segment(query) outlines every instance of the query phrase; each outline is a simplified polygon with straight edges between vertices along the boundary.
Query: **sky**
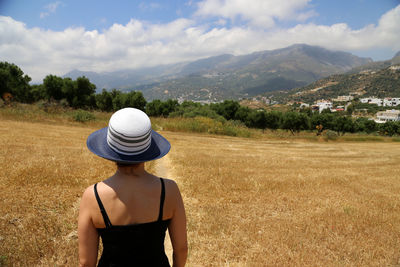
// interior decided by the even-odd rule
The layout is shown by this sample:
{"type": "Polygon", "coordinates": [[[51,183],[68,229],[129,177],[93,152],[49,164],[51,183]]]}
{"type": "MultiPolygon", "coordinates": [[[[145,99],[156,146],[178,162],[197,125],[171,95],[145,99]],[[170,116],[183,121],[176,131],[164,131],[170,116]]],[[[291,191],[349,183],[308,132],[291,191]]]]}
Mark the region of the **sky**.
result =
{"type": "Polygon", "coordinates": [[[300,43],[324,47],[328,49],[344,51],[375,60],[384,60],[392,58],[394,54],[400,50],[400,0],[197,0],[144,1],[124,0],[0,0],[0,60],[16,64],[37,83],[42,81],[46,75],[52,74],[61,76],[74,69],[86,71],[107,72],[188,61],[227,53],[235,55],[247,54],[258,51],[277,49],[300,43]]]}

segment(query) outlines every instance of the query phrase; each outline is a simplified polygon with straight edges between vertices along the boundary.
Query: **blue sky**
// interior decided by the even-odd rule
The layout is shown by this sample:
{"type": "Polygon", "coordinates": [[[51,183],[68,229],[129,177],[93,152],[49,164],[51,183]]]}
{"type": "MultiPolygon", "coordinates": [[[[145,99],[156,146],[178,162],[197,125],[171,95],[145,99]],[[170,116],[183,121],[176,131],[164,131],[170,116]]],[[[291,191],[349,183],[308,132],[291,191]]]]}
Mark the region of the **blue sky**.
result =
{"type": "Polygon", "coordinates": [[[112,1],[92,0],[0,0],[0,60],[12,62],[16,64],[35,81],[40,81],[49,73],[62,75],[73,69],[77,69],[101,72],[179,62],[228,53],[236,55],[285,47],[295,43],[307,43],[311,45],[318,45],[329,49],[347,51],[360,56],[371,57],[375,60],[390,59],[400,48],[400,0],[322,0],[318,1],[306,0],[208,0],[143,1],[116,0],[112,1]]]}
{"type": "Polygon", "coordinates": [[[186,17],[193,12],[193,8],[184,1],[154,2],[121,0],[107,1],[86,0],[80,1],[57,1],[51,2],[44,0],[31,1],[13,0],[3,0],[4,3],[0,13],[3,15],[10,16],[19,21],[23,21],[30,27],[38,27],[55,30],[63,30],[68,27],[84,27],[88,30],[100,30],[110,27],[113,23],[126,24],[133,18],[139,20],[150,21],[154,23],[164,23],[175,20],[180,17],[186,17]],[[48,5],[54,3],[53,7],[48,5]],[[54,11],[49,11],[49,9],[54,9],[54,11]]]}
{"type": "MultiPolygon", "coordinates": [[[[25,0],[0,0],[0,15],[10,16],[16,20],[26,23],[28,27],[37,27],[59,31],[69,27],[84,27],[88,30],[100,30],[110,27],[113,23],[126,24],[133,18],[138,20],[149,21],[155,23],[166,23],[179,18],[190,18],[196,10],[196,2],[187,0],[161,1],[142,1],[120,0],[109,1],[89,0],[69,0],[59,1],[37,0],[33,1],[25,0]]],[[[309,20],[317,24],[330,25],[337,23],[346,23],[353,28],[361,28],[369,24],[376,24],[381,16],[386,12],[400,4],[400,1],[390,0],[324,0],[320,1],[311,1],[310,6],[317,14],[309,20]]],[[[283,24],[290,25],[282,21],[283,24]]]]}

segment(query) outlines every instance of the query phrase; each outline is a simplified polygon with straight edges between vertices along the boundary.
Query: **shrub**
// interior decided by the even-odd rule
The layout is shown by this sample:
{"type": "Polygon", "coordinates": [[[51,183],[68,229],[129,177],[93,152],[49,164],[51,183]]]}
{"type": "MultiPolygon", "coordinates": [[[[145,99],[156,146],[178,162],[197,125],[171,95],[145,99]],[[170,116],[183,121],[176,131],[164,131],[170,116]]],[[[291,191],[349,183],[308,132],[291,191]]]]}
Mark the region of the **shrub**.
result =
{"type": "Polygon", "coordinates": [[[95,120],[95,116],[91,113],[87,111],[83,110],[77,110],[77,111],[73,113],[73,119],[78,122],[85,122],[95,120]]]}
{"type": "Polygon", "coordinates": [[[69,106],[68,101],[64,98],[65,99],[61,99],[59,103],[59,105],[63,107],[64,108],[68,107],[69,106]]]}
{"type": "Polygon", "coordinates": [[[338,135],[335,131],[329,130],[327,130],[325,136],[325,140],[337,140],[338,136],[338,135]]]}

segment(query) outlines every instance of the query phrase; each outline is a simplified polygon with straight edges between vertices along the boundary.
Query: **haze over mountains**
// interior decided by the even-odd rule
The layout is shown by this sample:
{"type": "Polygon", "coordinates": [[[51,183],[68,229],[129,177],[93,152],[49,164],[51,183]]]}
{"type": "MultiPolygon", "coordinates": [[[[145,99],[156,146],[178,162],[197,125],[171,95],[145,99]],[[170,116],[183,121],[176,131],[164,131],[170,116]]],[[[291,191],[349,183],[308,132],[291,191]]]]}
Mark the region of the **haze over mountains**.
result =
{"type": "Polygon", "coordinates": [[[76,78],[83,75],[89,78],[92,83],[96,84],[98,92],[102,89],[141,90],[147,99],[159,99],[178,98],[192,100],[204,100],[217,101],[223,99],[250,96],[278,90],[288,90],[298,87],[304,86],[329,75],[347,72],[356,67],[375,63],[369,58],[361,58],[345,52],[328,50],[320,47],[298,44],[286,48],[268,51],[257,52],[246,55],[236,56],[228,54],[182,63],[132,70],[127,70],[104,73],[86,72],[75,70],[63,76],[67,77],[76,78]]]}

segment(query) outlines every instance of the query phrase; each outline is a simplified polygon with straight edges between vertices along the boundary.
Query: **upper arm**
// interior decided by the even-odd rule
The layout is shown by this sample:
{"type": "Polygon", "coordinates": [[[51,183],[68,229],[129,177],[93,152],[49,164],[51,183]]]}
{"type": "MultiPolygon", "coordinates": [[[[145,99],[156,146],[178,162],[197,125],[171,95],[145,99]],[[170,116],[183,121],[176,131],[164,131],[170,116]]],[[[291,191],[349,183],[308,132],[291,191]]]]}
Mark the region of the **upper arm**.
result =
{"type": "Polygon", "coordinates": [[[78,230],[79,252],[79,258],[80,266],[95,266],[97,262],[98,247],[99,239],[98,233],[93,223],[92,219],[91,210],[93,209],[95,202],[93,190],[93,185],[92,187],[87,188],[83,194],[80,205],[78,224],[78,230]]]}
{"type": "Polygon", "coordinates": [[[182,198],[178,187],[174,181],[171,181],[170,192],[173,197],[174,204],[173,215],[170,222],[168,227],[169,233],[171,240],[172,246],[174,250],[185,249],[187,248],[187,240],[186,221],[186,217],[185,210],[182,198]]]}

